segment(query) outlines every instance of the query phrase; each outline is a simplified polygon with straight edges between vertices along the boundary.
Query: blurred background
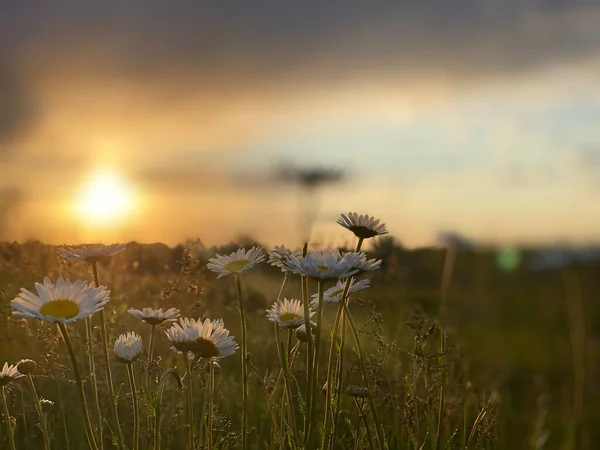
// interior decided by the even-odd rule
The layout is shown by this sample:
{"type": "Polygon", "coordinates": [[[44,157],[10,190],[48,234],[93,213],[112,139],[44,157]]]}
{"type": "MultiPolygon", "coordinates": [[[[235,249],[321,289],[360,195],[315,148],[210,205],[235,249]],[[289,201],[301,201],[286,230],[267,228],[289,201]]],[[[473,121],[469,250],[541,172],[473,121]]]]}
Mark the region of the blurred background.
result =
{"type": "Polygon", "coordinates": [[[313,239],[331,243],[342,235],[332,220],[341,212],[354,210],[384,217],[392,233],[410,247],[433,243],[441,231],[454,230],[474,240],[504,244],[544,244],[555,242],[582,245],[598,239],[600,188],[600,2],[592,0],[560,0],[356,1],[250,2],[239,0],[212,2],[110,1],[87,3],[66,0],[56,4],[27,0],[0,4],[0,240],[39,239],[49,243],[130,240],[175,244],[199,235],[208,244],[223,243],[245,232],[268,244],[297,245],[300,239],[298,206],[308,202],[302,193],[307,171],[333,170],[339,175],[319,184],[311,199],[319,208],[313,219],[313,239]]]}

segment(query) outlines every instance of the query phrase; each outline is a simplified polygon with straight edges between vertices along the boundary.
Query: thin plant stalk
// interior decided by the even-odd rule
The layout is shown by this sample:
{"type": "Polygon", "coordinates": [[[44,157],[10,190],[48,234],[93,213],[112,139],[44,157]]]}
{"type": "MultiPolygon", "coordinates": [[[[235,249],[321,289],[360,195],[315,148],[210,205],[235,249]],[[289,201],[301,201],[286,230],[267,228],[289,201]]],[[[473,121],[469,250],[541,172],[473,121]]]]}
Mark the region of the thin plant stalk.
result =
{"type": "Polygon", "coordinates": [[[189,433],[189,450],[194,450],[194,428],[193,409],[192,378],[191,371],[191,367],[189,361],[188,355],[185,351],[183,355],[186,370],[187,386],[187,391],[188,399],[187,397],[188,409],[189,433]]]}
{"type": "Polygon", "coordinates": [[[93,335],[91,317],[85,318],[86,330],[86,334],[88,357],[88,364],[89,364],[91,388],[93,393],[93,397],[95,412],[98,423],[99,442],[102,449],[103,445],[103,423],[102,414],[99,401],[97,382],[96,370],[94,357],[93,340],[93,335]]]}
{"type": "MultiPolygon", "coordinates": [[[[119,448],[123,449],[124,441],[122,431],[120,425],[117,406],[117,400],[115,393],[111,370],[109,357],[107,336],[105,319],[103,310],[100,310],[98,315],[100,320],[100,330],[106,375],[110,398],[111,411],[116,429],[117,438],[119,442],[119,448]]],[[[92,262],[91,264],[94,281],[96,288],[100,287],[97,265],[97,262],[92,262]]]]}
{"type": "Polygon", "coordinates": [[[246,358],[247,354],[246,318],[244,309],[240,275],[236,273],[235,278],[236,288],[238,299],[241,327],[241,353],[242,373],[243,391],[242,399],[243,403],[242,418],[242,449],[247,450],[248,446],[247,436],[248,410],[248,371],[246,358]]]}
{"type": "MultiPolygon", "coordinates": [[[[328,375],[327,382],[329,387],[332,382],[331,370],[333,369],[333,359],[332,361],[334,347],[337,341],[337,337],[338,329],[341,337],[339,354],[336,369],[336,383],[335,387],[336,405],[333,416],[331,447],[335,449],[335,444],[337,436],[340,411],[340,403],[343,374],[345,339],[345,319],[342,305],[348,301],[349,291],[353,280],[350,276],[346,281],[334,323],[333,334],[331,341],[328,366],[328,375]]],[[[329,433],[330,429],[328,425],[329,415],[327,412],[331,402],[331,392],[328,388],[326,395],[325,434],[324,445],[328,445],[329,441],[329,433]]],[[[356,252],[360,251],[365,238],[359,238],[356,247],[356,252]]]]}
{"type": "MultiPolygon", "coordinates": [[[[277,423],[277,420],[272,400],[272,396],[269,395],[268,391],[263,379],[259,373],[255,365],[251,361],[250,364],[263,390],[271,416],[273,427],[273,432],[276,438],[283,446],[283,439],[281,435],[280,429],[277,423]]],[[[279,377],[273,391],[276,392],[278,388],[279,377]]]]}
{"type": "Polygon", "coordinates": [[[292,334],[292,329],[288,330],[288,339],[286,348],[282,350],[279,338],[279,329],[277,325],[275,325],[275,335],[276,345],[278,350],[280,361],[284,376],[284,386],[285,384],[284,400],[287,398],[288,413],[290,426],[294,437],[294,444],[297,445],[299,441],[295,420],[295,416],[293,404],[292,385],[289,355],[291,350],[292,334]]]}
{"type": "MultiPolygon", "coordinates": [[[[443,364],[445,359],[446,343],[446,337],[444,329],[440,325],[440,356],[442,368],[442,378],[439,390],[439,402],[436,441],[436,450],[440,450],[441,446],[443,426],[443,417],[445,397],[445,381],[443,364]]],[[[440,291],[441,309],[441,319],[444,320],[447,298],[451,283],[453,270],[456,257],[456,252],[453,247],[448,247],[445,254],[440,291]]]]}
{"type": "Polygon", "coordinates": [[[3,411],[9,443],[10,450],[15,450],[15,445],[12,427],[10,419],[10,416],[6,399],[5,386],[2,386],[2,401],[3,411]]]}
{"type": "Polygon", "coordinates": [[[313,339],[310,318],[308,291],[308,279],[304,274],[301,278],[301,284],[302,300],[304,311],[304,317],[306,334],[307,354],[306,356],[307,376],[306,382],[307,390],[306,413],[304,419],[305,447],[308,441],[308,429],[310,421],[312,402],[312,367],[313,345],[313,339]]]}
{"type": "Polygon", "coordinates": [[[156,408],[156,413],[154,431],[154,450],[160,450],[161,436],[161,409],[162,397],[165,385],[168,375],[172,375],[175,379],[177,383],[179,389],[181,390],[183,386],[180,378],[175,368],[170,368],[164,371],[159,382],[157,391],[156,408]]]}
{"type": "Polygon", "coordinates": [[[208,450],[213,450],[213,417],[214,401],[215,381],[215,377],[214,362],[209,360],[209,386],[208,409],[208,431],[207,435],[208,445],[208,450]]]}
{"type": "Polygon", "coordinates": [[[146,371],[145,382],[143,386],[147,405],[146,416],[146,422],[148,430],[151,432],[152,425],[151,414],[152,410],[151,405],[154,401],[151,390],[150,381],[150,368],[152,364],[153,360],[155,333],[156,325],[152,324],[150,333],[146,371]]]}
{"type": "Polygon", "coordinates": [[[150,387],[150,367],[153,361],[154,342],[155,338],[155,333],[156,325],[151,325],[151,329],[149,341],[148,354],[147,364],[146,377],[146,385],[149,390],[150,387]]]}
{"type": "Polygon", "coordinates": [[[362,399],[359,405],[359,402],[355,399],[357,398],[353,398],[354,402],[359,414],[365,425],[365,428],[371,450],[374,450],[374,443],[371,431],[368,423],[367,418],[364,413],[364,402],[362,399]]]}
{"type": "MultiPolygon", "coordinates": [[[[308,437],[307,444],[312,446],[313,436],[316,426],[316,401],[317,397],[316,393],[318,388],[317,383],[318,383],[319,361],[321,344],[320,346],[322,323],[324,290],[324,282],[320,281],[318,283],[318,296],[317,319],[317,329],[315,335],[315,342],[314,355],[312,361],[312,377],[311,381],[312,389],[312,395],[310,401],[310,415],[308,431],[308,437]]],[[[310,329],[307,329],[307,336],[311,334],[310,329]]],[[[329,384],[327,390],[330,389],[329,384]]]]}
{"type": "Polygon", "coordinates": [[[66,418],[66,408],[64,407],[64,403],[62,393],[61,383],[60,380],[57,384],[58,397],[61,413],[61,417],[63,426],[64,436],[65,440],[66,450],[70,450],[70,444],[69,435],[66,418]]]}
{"type": "Polygon", "coordinates": [[[90,449],[94,450],[98,450],[94,435],[86,400],[81,375],[71,340],[69,334],[65,325],[61,323],[58,323],[58,328],[67,347],[72,364],[79,397],[80,405],[83,416],[86,435],[90,449]]]}
{"type": "Polygon", "coordinates": [[[134,373],[133,366],[131,363],[126,364],[126,365],[132,396],[133,408],[134,414],[133,418],[134,422],[133,439],[133,450],[139,450],[139,405],[137,392],[134,373]]]}
{"type": "Polygon", "coordinates": [[[371,410],[375,427],[379,448],[387,449],[387,444],[378,420],[373,395],[370,386],[369,379],[361,343],[359,333],[353,318],[347,305],[344,303],[344,311],[348,321],[355,342],[357,355],[359,360],[359,366],[363,380],[363,382],[368,392],[369,405],[371,410]]]}
{"type": "Polygon", "coordinates": [[[25,406],[25,402],[24,393],[22,389],[20,392],[21,412],[21,413],[23,420],[23,427],[26,435],[28,435],[28,424],[26,411],[25,406]]]}
{"type": "Polygon", "coordinates": [[[50,446],[48,433],[47,426],[47,422],[41,408],[39,397],[31,374],[27,374],[27,378],[34,402],[35,408],[38,416],[39,424],[43,439],[44,445],[44,450],[50,450],[50,446]]]}
{"type": "MultiPolygon", "coordinates": [[[[344,320],[343,315],[344,305],[348,296],[348,292],[352,282],[352,278],[348,278],[344,287],[340,300],[334,323],[333,333],[331,338],[328,363],[327,380],[327,387],[332,386],[333,368],[333,359],[335,352],[335,347],[337,340],[338,331],[341,327],[344,320]]],[[[327,389],[326,394],[326,398],[324,424],[325,435],[322,444],[323,449],[328,445],[331,426],[330,420],[331,416],[330,412],[332,395],[331,393],[333,389],[327,389]]],[[[340,360],[338,360],[337,368],[336,393],[339,397],[341,386],[342,368],[340,364],[340,360]]],[[[343,344],[340,342],[340,358],[343,351],[343,344]]],[[[337,410],[333,415],[337,418],[337,410]]],[[[335,427],[335,423],[332,425],[335,427]]]]}

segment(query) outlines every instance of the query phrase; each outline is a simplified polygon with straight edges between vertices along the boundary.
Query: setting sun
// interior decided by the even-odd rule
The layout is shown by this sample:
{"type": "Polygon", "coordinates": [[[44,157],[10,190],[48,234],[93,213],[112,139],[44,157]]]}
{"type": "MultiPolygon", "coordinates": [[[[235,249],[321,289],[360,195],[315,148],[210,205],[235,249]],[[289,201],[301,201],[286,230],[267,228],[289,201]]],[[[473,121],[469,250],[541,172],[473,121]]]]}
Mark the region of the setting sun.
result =
{"type": "Polygon", "coordinates": [[[133,205],[133,194],[129,185],[118,174],[111,172],[100,172],[93,175],[89,180],[80,193],[76,201],[76,209],[78,214],[83,221],[98,223],[113,223],[121,221],[128,216],[133,205]]]}

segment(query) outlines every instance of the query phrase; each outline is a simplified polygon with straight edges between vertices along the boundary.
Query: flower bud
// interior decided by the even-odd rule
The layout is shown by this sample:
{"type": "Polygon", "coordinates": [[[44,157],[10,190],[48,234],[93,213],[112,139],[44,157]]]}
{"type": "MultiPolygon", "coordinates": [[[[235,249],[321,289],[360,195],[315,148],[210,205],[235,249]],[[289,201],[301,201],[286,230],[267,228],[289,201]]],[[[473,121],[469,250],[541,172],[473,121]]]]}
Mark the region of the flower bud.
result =
{"type": "Polygon", "coordinates": [[[351,397],[360,398],[364,398],[368,397],[368,391],[366,388],[356,385],[351,385],[347,388],[347,392],[351,397]]]}
{"type": "Polygon", "coordinates": [[[52,409],[54,404],[55,403],[50,400],[46,399],[41,399],[40,401],[40,405],[43,413],[49,413],[52,409]]]}
{"type": "Polygon", "coordinates": [[[23,359],[17,363],[17,369],[21,374],[26,375],[32,374],[36,370],[37,366],[36,362],[30,359],[23,359]]]}

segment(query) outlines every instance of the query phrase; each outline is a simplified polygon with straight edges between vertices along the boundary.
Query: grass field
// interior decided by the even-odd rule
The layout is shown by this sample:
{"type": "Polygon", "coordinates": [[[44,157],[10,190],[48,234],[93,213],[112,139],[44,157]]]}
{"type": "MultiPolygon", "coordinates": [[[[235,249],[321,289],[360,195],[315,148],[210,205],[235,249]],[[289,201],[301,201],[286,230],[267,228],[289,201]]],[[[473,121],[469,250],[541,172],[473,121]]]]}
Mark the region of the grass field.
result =
{"type": "MultiPolygon", "coordinates": [[[[376,415],[388,449],[518,449],[595,449],[600,442],[599,373],[599,346],[597,336],[600,321],[598,263],[589,263],[553,269],[532,269],[528,252],[523,252],[520,265],[511,270],[502,270],[493,251],[457,251],[448,278],[447,293],[441,286],[448,253],[443,249],[404,250],[383,238],[367,254],[383,261],[382,268],[368,275],[372,287],[351,296],[350,308],[359,330],[376,415]],[[440,325],[445,334],[444,353],[440,353],[440,325]]],[[[205,267],[210,257],[237,250],[238,244],[209,250],[196,243],[171,249],[161,244],[141,245],[133,243],[123,252],[98,264],[99,282],[111,289],[111,299],[105,309],[111,364],[118,400],[118,411],[126,447],[132,449],[133,409],[126,368],[113,356],[112,345],[119,334],[134,330],[142,336],[146,352],[151,327],[126,313],[129,307],[180,308],[183,317],[222,319],[240,344],[240,326],[234,277],[218,278],[205,267]]],[[[39,395],[55,403],[47,415],[51,449],[88,449],[70,360],[55,325],[46,322],[12,318],[10,302],[22,287],[30,289],[45,276],[92,280],[84,263],[64,262],[50,245],[30,243],[0,245],[0,363],[13,364],[26,357],[39,364],[33,378],[39,395]]],[[[299,355],[291,369],[292,408],[284,401],[283,384],[276,381],[281,369],[273,326],[264,313],[276,299],[285,275],[278,268],[262,263],[242,276],[250,359],[247,446],[252,449],[302,448],[306,384],[306,344],[298,344],[299,355]],[[282,445],[277,435],[289,436],[282,445]]],[[[374,417],[367,399],[346,394],[348,385],[364,386],[354,340],[348,330],[345,341],[343,383],[336,448],[379,448],[374,417]]],[[[240,350],[216,366],[212,447],[218,449],[241,448],[242,395],[240,350]]],[[[35,407],[27,383],[20,379],[7,385],[6,393],[17,449],[44,449],[35,407]]],[[[188,448],[187,384],[180,392],[174,379],[166,379],[162,404],[161,449],[188,448]]],[[[92,319],[100,409],[105,420],[103,448],[111,448],[112,425],[97,316],[92,319]]],[[[196,448],[205,448],[207,439],[203,422],[209,373],[202,361],[192,373],[196,448]]],[[[140,449],[153,448],[153,409],[147,407],[144,380],[148,369],[146,353],[133,364],[140,398],[140,449]]],[[[149,367],[152,392],[165,369],[175,367],[183,378],[183,357],[172,352],[164,332],[157,332],[153,360],[149,367]]],[[[83,375],[84,386],[96,433],[99,424],[93,406],[84,320],[68,325],[83,375]]],[[[324,304],[318,388],[326,381],[330,334],[337,309],[336,304],[324,304]]],[[[323,431],[325,397],[318,392],[314,411],[318,437],[323,431]]],[[[301,298],[300,276],[288,278],[282,296],[301,298]]],[[[6,428],[1,424],[0,448],[10,448],[6,428]]],[[[309,294],[317,292],[316,283],[309,282],[309,294]]],[[[285,343],[288,335],[282,331],[280,338],[285,343]]]]}

